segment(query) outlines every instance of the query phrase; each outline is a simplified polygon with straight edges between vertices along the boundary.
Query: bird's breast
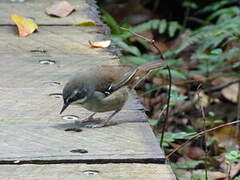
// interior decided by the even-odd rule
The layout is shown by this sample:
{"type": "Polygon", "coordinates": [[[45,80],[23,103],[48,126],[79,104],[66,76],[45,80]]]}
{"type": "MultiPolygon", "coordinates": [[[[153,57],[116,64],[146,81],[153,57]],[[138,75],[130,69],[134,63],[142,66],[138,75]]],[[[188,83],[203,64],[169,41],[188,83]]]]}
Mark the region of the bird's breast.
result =
{"type": "Polygon", "coordinates": [[[128,98],[129,91],[128,87],[125,86],[115,91],[111,94],[107,96],[103,93],[96,91],[95,91],[93,95],[86,100],[85,103],[81,104],[81,106],[90,111],[95,112],[104,112],[117,110],[122,108],[127,100],[128,98]]]}

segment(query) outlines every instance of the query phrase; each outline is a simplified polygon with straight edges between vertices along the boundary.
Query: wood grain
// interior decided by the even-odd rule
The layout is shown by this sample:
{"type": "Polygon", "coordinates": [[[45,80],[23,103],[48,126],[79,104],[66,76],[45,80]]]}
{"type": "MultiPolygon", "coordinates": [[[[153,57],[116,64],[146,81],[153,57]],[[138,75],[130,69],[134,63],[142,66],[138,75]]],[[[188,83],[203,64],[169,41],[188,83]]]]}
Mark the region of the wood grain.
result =
{"type": "Polygon", "coordinates": [[[42,123],[34,125],[1,126],[0,137],[0,148],[1,150],[0,163],[14,163],[14,161],[18,161],[20,163],[39,163],[84,162],[90,163],[113,162],[145,162],[164,163],[164,156],[148,124],[146,123],[125,123],[108,127],[95,129],[84,128],[84,125],[78,126],[72,123],[56,124],[46,124],[42,123]],[[80,133],[73,130],[77,128],[82,128],[80,133]],[[88,151],[82,153],[77,151],[79,149],[88,151]]]}
{"type": "Polygon", "coordinates": [[[1,8],[5,12],[0,14],[0,20],[1,18],[0,24],[4,25],[13,24],[13,23],[10,18],[11,13],[12,14],[19,14],[33,20],[40,25],[70,25],[77,24],[83,22],[96,20],[97,15],[96,13],[96,9],[91,4],[91,6],[85,1],[67,0],[77,9],[72,14],[68,16],[63,18],[59,18],[50,16],[45,13],[45,8],[49,7],[53,4],[59,1],[55,0],[25,0],[25,2],[20,3],[14,2],[10,2],[10,0],[7,1],[1,1],[0,4],[1,8]]]}
{"type": "Polygon", "coordinates": [[[168,165],[150,164],[145,164],[127,163],[121,164],[69,164],[47,165],[5,165],[1,166],[0,171],[0,179],[17,180],[53,180],[57,179],[72,180],[80,179],[81,180],[90,180],[88,179],[97,180],[158,180],[160,179],[165,180],[176,180],[171,170],[168,165]]]}
{"type": "MultiPolygon", "coordinates": [[[[98,55],[109,59],[114,58],[111,54],[105,51],[110,48],[105,49],[97,48],[91,48],[88,42],[89,40],[93,42],[98,41],[109,39],[105,35],[104,29],[100,27],[87,27],[65,26],[40,26],[39,31],[30,35],[26,37],[19,37],[16,26],[2,26],[0,29],[0,34],[5,34],[0,37],[0,54],[7,55],[17,55],[21,54],[21,56],[49,57],[52,55],[58,56],[65,55],[63,56],[86,55],[96,56],[98,55]]],[[[0,4],[0,8],[2,8],[1,3],[0,4]]]]}

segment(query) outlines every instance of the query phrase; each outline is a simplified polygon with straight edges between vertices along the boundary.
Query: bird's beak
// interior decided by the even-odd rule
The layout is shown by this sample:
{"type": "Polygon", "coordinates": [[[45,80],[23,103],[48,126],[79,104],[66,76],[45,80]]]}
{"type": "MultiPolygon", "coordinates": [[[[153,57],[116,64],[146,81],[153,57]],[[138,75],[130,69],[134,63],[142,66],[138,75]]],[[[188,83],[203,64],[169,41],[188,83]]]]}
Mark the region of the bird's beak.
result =
{"type": "Polygon", "coordinates": [[[70,104],[66,104],[64,103],[62,108],[60,112],[61,115],[62,113],[69,105],[70,104]]]}

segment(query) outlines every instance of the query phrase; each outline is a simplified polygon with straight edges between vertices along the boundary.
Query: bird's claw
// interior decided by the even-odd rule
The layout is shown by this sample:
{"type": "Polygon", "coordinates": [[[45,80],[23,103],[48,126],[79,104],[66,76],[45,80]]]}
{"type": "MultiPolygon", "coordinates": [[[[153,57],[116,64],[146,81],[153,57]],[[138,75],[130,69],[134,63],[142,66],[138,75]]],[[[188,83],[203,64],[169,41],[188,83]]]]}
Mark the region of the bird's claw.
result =
{"type": "Polygon", "coordinates": [[[92,118],[87,118],[73,121],[76,123],[74,124],[80,124],[85,122],[94,121],[99,121],[102,119],[100,118],[96,118],[90,117],[92,118]]]}
{"type": "Polygon", "coordinates": [[[85,125],[85,127],[90,128],[99,128],[103,127],[107,125],[106,123],[97,123],[99,124],[91,123],[93,124],[89,124],[85,125]]]}

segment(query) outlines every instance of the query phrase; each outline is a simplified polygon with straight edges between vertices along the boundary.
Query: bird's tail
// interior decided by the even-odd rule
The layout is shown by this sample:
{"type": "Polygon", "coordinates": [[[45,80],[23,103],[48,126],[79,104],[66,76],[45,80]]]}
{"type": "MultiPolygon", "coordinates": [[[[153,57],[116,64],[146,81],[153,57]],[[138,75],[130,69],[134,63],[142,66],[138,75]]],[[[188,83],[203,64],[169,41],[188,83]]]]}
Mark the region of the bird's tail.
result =
{"type": "Polygon", "coordinates": [[[167,67],[167,63],[163,61],[159,60],[158,61],[154,61],[140,66],[136,68],[136,70],[128,84],[128,86],[132,89],[133,89],[143,80],[148,76],[151,71],[151,70],[158,69],[166,68],[167,67]]]}
{"type": "Polygon", "coordinates": [[[116,84],[112,87],[114,90],[118,89],[124,85],[128,85],[129,88],[132,89],[136,87],[139,83],[140,82],[146,77],[151,70],[157,69],[161,69],[166,67],[167,65],[168,64],[163,61],[159,60],[157,61],[153,61],[149,63],[142,65],[136,68],[121,81],[116,84]]]}
{"type": "Polygon", "coordinates": [[[134,76],[136,78],[137,76],[141,76],[146,73],[152,70],[157,69],[161,69],[166,67],[167,65],[167,63],[161,60],[157,60],[159,61],[153,61],[149,63],[142,65],[138,67],[137,66],[136,72],[134,76]]]}

